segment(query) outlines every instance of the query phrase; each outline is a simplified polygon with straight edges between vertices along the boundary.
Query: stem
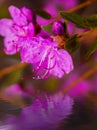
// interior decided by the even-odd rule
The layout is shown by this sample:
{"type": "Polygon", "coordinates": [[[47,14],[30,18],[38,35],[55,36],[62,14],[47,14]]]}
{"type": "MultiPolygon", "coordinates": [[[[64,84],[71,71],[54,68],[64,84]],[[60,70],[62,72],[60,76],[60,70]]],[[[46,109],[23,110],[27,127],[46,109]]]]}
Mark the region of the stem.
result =
{"type": "MultiPolygon", "coordinates": [[[[83,8],[93,3],[93,2],[97,2],[96,0],[91,1],[89,0],[85,2],[80,4],[66,12],[71,12],[69,13],[74,12],[83,8]]],[[[61,15],[57,16],[50,22],[52,23],[48,23],[51,24],[56,21],[57,21],[63,17],[59,16],[61,15]]],[[[49,24],[47,24],[47,25],[48,25],[49,24]]]]}
{"type": "Polygon", "coordinates": [[[0,99],[11,103],[14,105],[18,105],[18,106],[22,107],[26,106],[26,104],[23,100],[19,98],[20,99],[16,99],[6,96],[4,96],[4,94],[0,92],[0,99]]]}
{"type": "Polygon", "coordinates": [[[23,68],[27,66],[27,64],[23,63],[25,64],[21,63],[19,63],[8,67],[1,70],[0,71],[0,78],[1,78],[7,74],[8,74],[13,71],[19,69],[23,68]]]}
{"type": "Polygon", "coordinates": [[[84,32],[80,34],[78,34],[78,39],[79,43],[81,43],[85,42],[85,44],[92,44],[95,39],[96,37],[97,39],[97,28],[92,28],[92,29],[86,32],[84,32]]]}
{"type": "Polygon", "coordinates": [[[92,103],[96,108],[97,106],[97,96],[95,96],[91,94],[87,94],[89,93],[83,95],[91,102],[89,103],[92,103]]]}
{"type": "Polygon", "coordinates": [[[93,1],[89,1],[89,0],[85,2],[80,4],[77,6],[69,10],[68,12],[74,12],[83,8],[89,5],[94,2],[95,2],[95,0],[93,1]]]}

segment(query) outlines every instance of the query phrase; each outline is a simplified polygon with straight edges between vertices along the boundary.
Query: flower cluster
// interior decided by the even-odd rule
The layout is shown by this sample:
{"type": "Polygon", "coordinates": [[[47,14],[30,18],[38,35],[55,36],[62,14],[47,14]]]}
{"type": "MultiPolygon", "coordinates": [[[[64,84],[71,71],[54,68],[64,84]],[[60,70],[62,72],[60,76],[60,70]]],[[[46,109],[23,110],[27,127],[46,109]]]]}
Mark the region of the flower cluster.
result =
{"type": "Polygon", "coordinates": [[[58,51],[57,45],[58,47],[58,43],[51,40],[41,38],[41,37],[34,37],[31,39],[23,42],[24,44],[24,45],[21,51],[21,57],[23,62],[32,63],[33,65],[34,74],[33,74],[34,76],[33,77],[37,75],[36,79],[37,78],[45,78],[49,76],[49,74],[55,75],[56,76],[60,78],[64,75],[64,71],[65,73],[69,73],[73,68],[71,56],[68,53],[68,52],[62,49],[59,49],[58,51]]]}
{"type": "MultiPolygon", "coordinates": [[[[46,32],[42,34],[36,34],[36,29],[37,29],[36,25],[38,25],[36,22],[36,17],[34,13],[29,9],[25,7],[18,9],[18,8],[14,6],[10,6],[9,9],[12,19],[1,19],[0,22],[0,35],[4,36],[5,52],[8,54],[13,54],[19,51],[20,53],[21,58],[22,62],[31,63],[33,66],[33,72],[32,77],[38,79],[43,79],[48,77],[51,75],[52,75],[56,76],[60,78],[65,74],[63,73],[68,73],[73,70],[73,64],[72,59],[70,55],[67,51],[62,48],[59,49],[59,43],[46,32]],[[45,34],[46,36],[46,37],[44,36],[45,34]]],[[[57,35],[63,34],[65,30],[64,27],[63,23],[59,22],[56,23],[58,24],[54,23],[53,28],[53,32],[57,35]]]]}

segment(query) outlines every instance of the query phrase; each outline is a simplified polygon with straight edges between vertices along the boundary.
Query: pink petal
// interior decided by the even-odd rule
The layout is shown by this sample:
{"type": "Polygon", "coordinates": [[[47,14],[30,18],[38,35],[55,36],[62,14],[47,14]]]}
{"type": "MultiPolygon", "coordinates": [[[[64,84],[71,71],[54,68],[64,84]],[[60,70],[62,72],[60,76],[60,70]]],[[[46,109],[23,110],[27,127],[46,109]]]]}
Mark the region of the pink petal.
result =
{"type": "Polygon", "coordinates": [[[9,19],[3,18],[5,19],[1,19],[0,22],[0,35],[5,36],[3,37],[7,36],[10,36],[11,31],[11,27],[13,23],[11,19],[9,19]]]}
{"type": "Polygon", "coordinates": [[[23,26],[27,24],[27,20],[23,13],[22,14],[21,10],[14,6],[10,6],[9,9],[9,11],[12,17],[14,22],[20,26],[23,26]]]}

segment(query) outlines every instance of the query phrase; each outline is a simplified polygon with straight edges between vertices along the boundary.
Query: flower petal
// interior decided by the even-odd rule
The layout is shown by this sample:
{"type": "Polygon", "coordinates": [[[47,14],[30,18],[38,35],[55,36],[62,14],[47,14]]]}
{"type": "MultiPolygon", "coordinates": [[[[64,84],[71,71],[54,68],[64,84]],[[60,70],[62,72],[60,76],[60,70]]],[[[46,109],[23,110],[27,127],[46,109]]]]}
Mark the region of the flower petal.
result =
{"type": "Polygon", "coordinates": [[[9,19],[3,18],[5,19],[1,19],[0,22],[0,35],[5,36],[3,37],[10,36],[11,31],[11,27],[13,23],[11,19],[9,19]]]}
{"type": "Polygon", "coordinates": [[[26,25],[27,23],[27,19],[21,11],[21,10],[16,7],[12,5],[12,6],[9,7],[9,11],[11,15],[11,16],[13,19],[13,20],[17,25],[22,26],[26,25]]]}

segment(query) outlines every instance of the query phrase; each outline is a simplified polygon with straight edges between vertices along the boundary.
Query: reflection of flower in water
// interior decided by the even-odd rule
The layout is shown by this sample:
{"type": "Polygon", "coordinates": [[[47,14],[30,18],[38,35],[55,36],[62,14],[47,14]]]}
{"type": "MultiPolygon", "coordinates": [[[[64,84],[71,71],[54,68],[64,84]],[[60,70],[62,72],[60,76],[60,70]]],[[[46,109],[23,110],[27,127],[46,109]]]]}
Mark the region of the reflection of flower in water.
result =
{"type": "Polygon", "coordinates": [[[9,130],[13,127],[12,126],[7,124],[5,125],[6,124],[2,125],[0,123],[0,130],[9,130]]]}
{"type": "Polygon", "coordinates": [[[71,114],[71,113],[73,102],[72,98],[68,97],[70,96],[65,96],[61,94],[55,94],[57,95],[49,96],[41,96],[36,99],[35,99],[34,103],[30,106],[23,108],[23,109],[20,115],[15,117],[16,116],[10,116],[10,118],[8,118],[8,122],[12,124],[12,129],[9,130],[39,130],[49,129],[47,130],[55,129],[56,125],[62,120],[66,118],[67,118],[67,116],[71,114]]]}

